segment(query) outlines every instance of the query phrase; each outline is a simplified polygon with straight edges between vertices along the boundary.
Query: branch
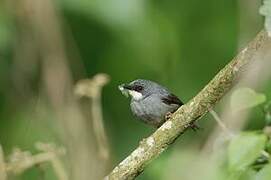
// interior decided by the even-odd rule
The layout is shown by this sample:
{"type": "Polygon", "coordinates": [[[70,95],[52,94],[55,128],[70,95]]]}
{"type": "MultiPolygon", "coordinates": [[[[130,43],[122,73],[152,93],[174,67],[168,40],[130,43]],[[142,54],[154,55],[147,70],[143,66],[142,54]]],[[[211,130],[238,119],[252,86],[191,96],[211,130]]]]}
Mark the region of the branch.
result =
{"type": "Polygon", "coordinates": [[[106,162],[107,162],[109,158],[109,146],[103,123],[102,106],[101,101],[101,97],[102,89],[110,80],[110,79],[109,75],[101,73],[97,74],[93,77],[94,78],[80,80],[75,86],[75,95],[78,97],[89,97],[92,103],[91,106],[91,113],[93,126],[94,134],[96,138],[98,145],[99,155],[105,163],[106,162]]]}
{"type": "Polygon", "coordinates": [[[21,151],[20,149],[16,148],[10,156],[9,161],[5,162],[4,155],[0,144],[0,180],[4,180],[7,179],[7,175],[8,173],[19,174],[34,166],[42,164],[47,162],[51,162],[53,169],[55,172],[59,180],[68,180],[68,176],[65,171],[62,163],[59,158],[60,155],[64,155],[66,151],[62,148],[57,148],[54,144],[50,144],[38,143],[36,145],[37,150],[42,151],[39,153],[34,155],[32,154],[28,151],[21,151]]]}
{"type": "Polygon", "coordinates": [[[249,45],[245,48],[225,67],[204,87],[202,91],[186,104],[180,107],[173,115],[171,119],[167,121],[149,137],[141,142],[139,146],[125,159],[117,166],[113,170],[105,179],[113,180],[118,179],[133,179],[140,174],[151,161],[157,157],[173,143],[189,126],[192,123],[204,115],[215,106],[215,105],[232,86],[233,86],[234,82],[248,63],[252,61],[254,56],[262,47],[268,39],[266,31],[261,31],[249,45]]]}

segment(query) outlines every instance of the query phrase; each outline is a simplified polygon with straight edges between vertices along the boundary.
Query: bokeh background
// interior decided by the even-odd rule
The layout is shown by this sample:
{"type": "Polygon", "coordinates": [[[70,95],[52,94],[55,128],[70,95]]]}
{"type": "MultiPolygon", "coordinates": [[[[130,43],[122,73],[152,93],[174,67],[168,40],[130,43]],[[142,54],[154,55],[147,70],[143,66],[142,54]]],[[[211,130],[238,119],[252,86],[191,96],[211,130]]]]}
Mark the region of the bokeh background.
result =
{"type": "MultiPolygon", "coordinates": [[[[258,10],[261,4],[261,0],[208,0],[204,1],[192,0],[188,1],[180,0],[57,0],[0,0],[0,142],[6,155],[10,154],[15,146],[35,153],[34,143],[40,142],[52,142],[67,149],[69,155],[62,157],[70,179],[96,179],[107,173],[136,147],[141,139],[151,134],[155,130],[136,120],[132,115],[129,108],[129,100],[122,95],[117,88],[119,84],[139,78],[150,79],[165,85],[186,102],[200,91],[216,73],[234,57],[238,51],[248,43],[263,27],[263,18],[259,15],[258,10]],[[97,173],[100,160],[97,156],[97,143],[95,139],[90,110],[92,104],[89,98],[75,98],[73,92],[74,86],[79,80],[93,77],[96,73],[105,73],[109,75],[110,81],[102,90],[102,106],[103,120],[110,148],[110,159],[102,173],[97,173]]],[[[209,114],[199,124],[203,129],[197,132],[188,131],[166,152],[149,166],[143,174],[137,179],[196,179],[194,170],[189,169],[188,165],[201,167],[202,171],[198,171],[202,178],[211,179],[209,172],[210,168],[205,167],[208,161],[194,155],[200,153],[216,123],[209,114]]],[[[41,171],[39,166],[32,168],[19,175],[12,175],[10,179],[23,179],[28,180],[41,178],[48,179],[56,179],[51,166],[45,164],[41,171]]],[[[263,115],[259,107],[246,124],[246,128],[255,129],[262,127],[264,123],[261,119],[263,115]]],[[[268,95],[270,89],[270,85],[260,90],[268,95]]],[[[216,108],[219,112],[223,110],[223,102],[216,108]]]]}

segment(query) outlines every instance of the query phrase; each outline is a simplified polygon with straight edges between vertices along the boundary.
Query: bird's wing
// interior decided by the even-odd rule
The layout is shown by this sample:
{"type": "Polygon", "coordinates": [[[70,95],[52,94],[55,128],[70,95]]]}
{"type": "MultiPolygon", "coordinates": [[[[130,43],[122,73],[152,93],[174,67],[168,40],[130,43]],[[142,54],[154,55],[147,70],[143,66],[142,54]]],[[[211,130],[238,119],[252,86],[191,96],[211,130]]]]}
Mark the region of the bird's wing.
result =
{"type": "Polygon", "coordinates": [[[173,94],[169,94],[167,95],[162,98],[162,102],[168,105],[170,105],[175,104],[180,106],[184,104],[183,103],[178,97],[173,94]]]}

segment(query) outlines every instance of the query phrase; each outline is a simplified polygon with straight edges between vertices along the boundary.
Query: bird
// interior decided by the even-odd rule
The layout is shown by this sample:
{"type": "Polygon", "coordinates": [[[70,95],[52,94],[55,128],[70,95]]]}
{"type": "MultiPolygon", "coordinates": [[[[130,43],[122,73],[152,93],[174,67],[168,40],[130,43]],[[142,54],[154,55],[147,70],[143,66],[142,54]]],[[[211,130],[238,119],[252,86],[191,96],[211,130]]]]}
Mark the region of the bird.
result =
{"type": "Polygon", "coordinates": [[[126,96],[131,96],[130,106],[132,113],[140,120],[147,124],[156,128],[159,128],[171,115],[173,113],[180,107],[184,104],[177,96],[172,93],[165,87],[155,82],[150,80],[141,79],[137,79],[127,84],[122,84],[118,86],[119,90],[126,96]]]}

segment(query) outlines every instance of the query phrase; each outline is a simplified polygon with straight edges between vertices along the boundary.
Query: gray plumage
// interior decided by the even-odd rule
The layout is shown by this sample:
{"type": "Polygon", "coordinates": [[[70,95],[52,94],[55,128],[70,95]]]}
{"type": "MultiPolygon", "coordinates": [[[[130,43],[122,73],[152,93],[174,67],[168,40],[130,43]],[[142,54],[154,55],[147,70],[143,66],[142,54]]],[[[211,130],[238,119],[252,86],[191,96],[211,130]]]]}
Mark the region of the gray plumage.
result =
{"type": "Polygon", "coordinates": [[[172,113],[176,111],[183,103],[178,99],[178,97],[173,94],[166,88],[152,81],[148,80],[139,79],[135,80],[128,84],[123,84],[119,86],[119,88],[123,94],[129,94],[131,97],[131,101],[130,106],[133,114],[144,122],[155,127],[160,127],[165,121],[165,117],[167,113],[172,113]]]}

